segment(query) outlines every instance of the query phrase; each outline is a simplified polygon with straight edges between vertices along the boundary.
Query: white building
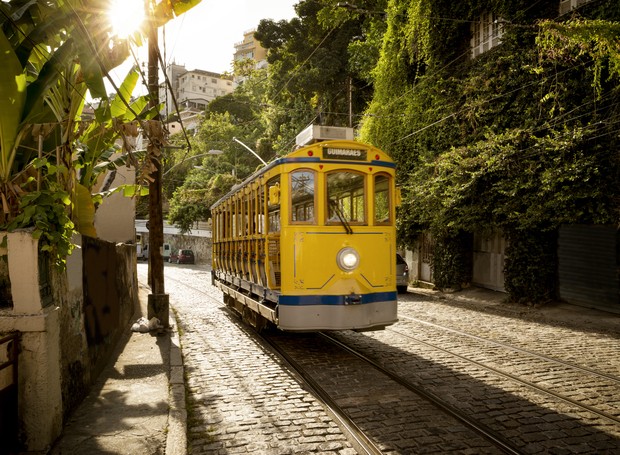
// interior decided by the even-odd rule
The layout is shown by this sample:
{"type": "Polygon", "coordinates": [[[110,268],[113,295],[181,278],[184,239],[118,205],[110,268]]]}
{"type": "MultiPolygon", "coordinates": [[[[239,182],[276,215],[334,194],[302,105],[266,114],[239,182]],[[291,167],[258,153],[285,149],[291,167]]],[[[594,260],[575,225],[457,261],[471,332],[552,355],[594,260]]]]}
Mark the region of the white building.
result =
{"type": "Polygon", "coordinates": [[[165,104],[162,114],[165,118],[176,112],[174,100],[175,98],[182,118],[190,116],[186,112],[197,114],[203,112],[209,102],[220,96],[232,93],[236,85],[233,81],[231,76],[197,69],[187,71],[185,66],[172,63],[166,67],[166,75],[172,86],[172,92],[165,83],[160,86],[159,101],[165,104]]]}
{"type": "MultiPolygon", "coordinates": [[[[266,56],[267,52],[254,37],[255,29],[244,31],[244,36],[243,41],[234,44],[235,49],[234,58],[234,62],[253,62],[254,69],[259,69],[267,66],[266,56]]],[[[242,76],[235,74],[235,81],[243,80],[242,76]]]]}

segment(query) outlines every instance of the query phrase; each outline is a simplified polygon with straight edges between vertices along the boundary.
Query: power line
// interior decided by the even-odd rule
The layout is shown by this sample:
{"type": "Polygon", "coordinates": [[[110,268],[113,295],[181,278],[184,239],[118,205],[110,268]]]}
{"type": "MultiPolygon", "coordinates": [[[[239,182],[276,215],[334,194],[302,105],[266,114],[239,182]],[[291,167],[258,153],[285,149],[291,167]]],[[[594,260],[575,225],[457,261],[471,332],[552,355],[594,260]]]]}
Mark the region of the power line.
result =
{"type": "Polygon", "coordinates": [[[291,76],[287,81],[274,96],[274,99],[278,97],[281,92],[286,88],[291,81],[301,69],[318,50],[325,41],[331,34],[335,29],[333,28],[328,31],[328,32],[323,38],[320,43],[316,46],[310,54],[300,65],[296,67],[291,76]]]}

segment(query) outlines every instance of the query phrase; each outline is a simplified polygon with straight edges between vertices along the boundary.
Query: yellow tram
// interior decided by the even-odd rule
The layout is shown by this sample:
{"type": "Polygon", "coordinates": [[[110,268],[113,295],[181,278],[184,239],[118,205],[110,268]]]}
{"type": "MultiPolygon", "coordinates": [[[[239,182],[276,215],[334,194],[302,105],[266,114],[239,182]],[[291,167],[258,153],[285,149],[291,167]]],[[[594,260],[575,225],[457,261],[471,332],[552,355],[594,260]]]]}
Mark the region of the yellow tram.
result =
{"type": "Polygon", "coordinates": [[[234,188],[211,207],[213,222],[212,281],[223,291],[226,304],[235,309],[252,324],[260,328],[272,323],[282,330],[300,331],[356,329],[379,329],[397,321],[395,210],[398,196],[395,185],[395,164],[384,152],[372,146],[353,141],[339,140],[319,142],[303,147],[275,160],[234,188]]]}

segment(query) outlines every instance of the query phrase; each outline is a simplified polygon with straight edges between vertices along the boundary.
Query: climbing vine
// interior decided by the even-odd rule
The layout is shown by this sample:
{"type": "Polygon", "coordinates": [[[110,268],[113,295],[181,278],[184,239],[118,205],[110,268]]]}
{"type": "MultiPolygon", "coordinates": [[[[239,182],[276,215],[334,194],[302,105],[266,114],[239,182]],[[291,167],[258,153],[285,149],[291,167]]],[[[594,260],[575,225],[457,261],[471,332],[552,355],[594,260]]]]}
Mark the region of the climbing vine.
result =
{"type": "Polygon", "coordinates": [[[620,169],[618,125],[620,121],[618,81],[620,77],[620,8],[615,1],[605,0],[585,5],[574,14],[558,18],[558,2],[544,2],[532,9],[527,1],[460,2],[415,0],[407,2],[390,1],[387,27],[379,63],[375,72],[375,94],[362,129],[362,139],[386,149],[397,162],[405,199],[399,215],[398,233],[401,243],[412,247],[422,231],[432,232],[436,245],[433,273],[438,287],[457,287],[470,278],[471,238],[466,234],[502,231],[509,242],[505,271],[506,289],[513,301],[544,301],[555,297],[557,260],[555,256],[557,231],[563,223],[617,224],[620,219],[619,198],[620,169]],[[469,53],[470,26],[484,11],[492,11],[500,18],[503,32],[500,45],[473,59],[469,53]]]}

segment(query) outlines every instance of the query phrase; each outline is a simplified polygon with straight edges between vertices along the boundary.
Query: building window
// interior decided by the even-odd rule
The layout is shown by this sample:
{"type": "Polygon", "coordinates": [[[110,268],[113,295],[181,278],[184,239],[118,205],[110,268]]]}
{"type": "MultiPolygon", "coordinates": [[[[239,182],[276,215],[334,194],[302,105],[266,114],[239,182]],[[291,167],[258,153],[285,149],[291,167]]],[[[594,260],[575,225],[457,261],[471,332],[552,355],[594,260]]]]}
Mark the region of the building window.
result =
{"type": "Polygon", "coordinates": [[[567,13],[574,9],[578,8],[584,4],[585,4],[592,0],[561,0],[559,4],[559,14],[562,15],[567,13]]]}
{"type": "Polygon", "coordinates": [[[503,32],[503,28],[501,24],[501,19],[493,13],[488,13],[488,12],[481,15],[481,17],[476,21],[472,23],[471,30],[472,35],[471,39],[472,59],[483,53],[500,44],[503,32]]]}

